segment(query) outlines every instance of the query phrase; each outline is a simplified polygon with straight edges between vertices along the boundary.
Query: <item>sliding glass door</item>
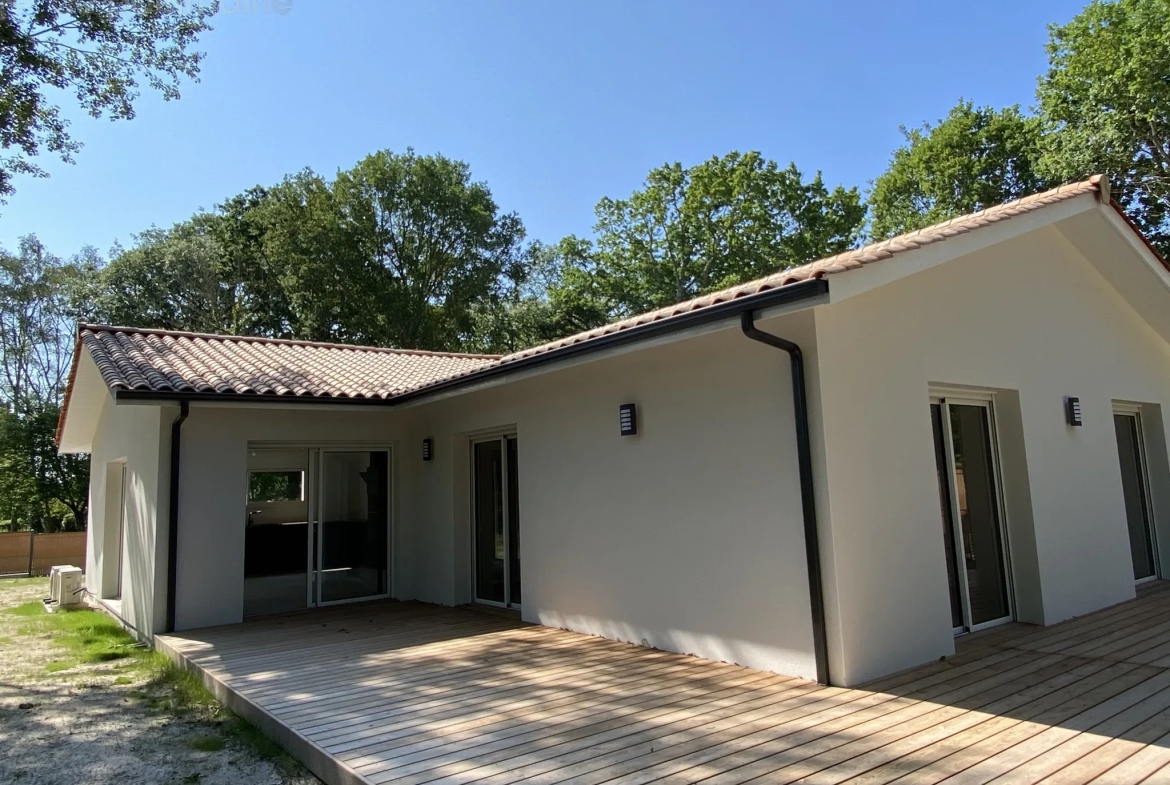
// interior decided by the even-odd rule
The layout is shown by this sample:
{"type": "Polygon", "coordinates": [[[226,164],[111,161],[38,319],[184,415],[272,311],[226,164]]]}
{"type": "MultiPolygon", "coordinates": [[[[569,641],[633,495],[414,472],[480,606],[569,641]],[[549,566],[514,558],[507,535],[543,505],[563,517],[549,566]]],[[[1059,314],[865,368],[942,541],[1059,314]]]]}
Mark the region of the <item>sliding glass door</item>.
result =
{"type": "Polygon", "coordinates": [[[388,451],[327,451],[320,452],[320,502],[318,524],[317,555],[318,595],[315,600],[320,604],[387,594],[387,543],[389,518],[388,451]]]}
{"type": "Polygon", "coordinates": [[[389,560],[390,504],[390,449],[300,448],[275,447],[249,450],[249,485],[245,527],[244,616],[250,616],[388,595],[390,591],[389,560]]]}
{"type": "Polygon", "coordinates": [[[521,600],[520,539],[518,495],[518,446],[514,434],[472,442],[474,584],[476,601],[506,607],[519,607],[521,600]]]}
{"type": "Polygon", "coordinates": [[[950,594],[952,625],[956,632],[971,631],[1010,620],[1012,612],[1006,542],[994,434],[993,408],[990,401],[947,398],[937,398],[931,405],[950,594]]]}
{"type": "Polygon", "coordinates": [[[1136,409],[1117,409],[1114,413],[1114,421],[1121,473],[1126,515],[1135,580],[1141,582],[1157,579],[1158,569],[1149,498],[1140,412],[1136,409]]]}

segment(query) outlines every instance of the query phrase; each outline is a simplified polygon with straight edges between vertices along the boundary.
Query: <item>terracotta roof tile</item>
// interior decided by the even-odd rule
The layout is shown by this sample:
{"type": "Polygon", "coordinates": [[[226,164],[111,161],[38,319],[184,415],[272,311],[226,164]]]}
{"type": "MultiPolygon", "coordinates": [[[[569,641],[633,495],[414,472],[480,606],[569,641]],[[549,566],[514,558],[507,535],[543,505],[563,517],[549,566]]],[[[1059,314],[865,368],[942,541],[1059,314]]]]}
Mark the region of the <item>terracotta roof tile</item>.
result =
{"type": "Polygon", "coordinates": [[[107,385],[113,390],[189,393],[224,393],[242,395],[355,399],[386,399],[419,386],[496,363],[496,356],[439,353],[256,338],[208,335],[83,324],[79,329],[80,344],[88,349],[107,385]]]}

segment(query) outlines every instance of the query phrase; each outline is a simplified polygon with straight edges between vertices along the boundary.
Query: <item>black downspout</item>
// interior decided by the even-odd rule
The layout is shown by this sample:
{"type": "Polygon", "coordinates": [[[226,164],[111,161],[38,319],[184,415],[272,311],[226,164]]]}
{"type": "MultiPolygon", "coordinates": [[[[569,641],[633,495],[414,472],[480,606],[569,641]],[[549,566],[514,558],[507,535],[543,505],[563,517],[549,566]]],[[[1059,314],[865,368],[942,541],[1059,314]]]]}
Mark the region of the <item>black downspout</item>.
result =
{"type": "Polygon", "coordinates": [[[744,334],[749,338],[785,351],[790,356],[793,393],[793,411],[796,435],[806,557],[809,586],[817,681],[822,684],[830,684],[826,628],[812,466],[811,449],[803,355],[800,347],[794,343],[755,328],[753,313],[745,310],[741,315],[741,325],[744,334]]]}
{"type": "Polygon", "coordinates": [[[172,634],[175,630],[178,546],[178,522],[180,475],[181,437],[181,428],[189,413],[189,402],[184,400],[180,402],[180,413],[172,423],[171,434],[168,553],[166,625],[165,631],[172,634]]]}

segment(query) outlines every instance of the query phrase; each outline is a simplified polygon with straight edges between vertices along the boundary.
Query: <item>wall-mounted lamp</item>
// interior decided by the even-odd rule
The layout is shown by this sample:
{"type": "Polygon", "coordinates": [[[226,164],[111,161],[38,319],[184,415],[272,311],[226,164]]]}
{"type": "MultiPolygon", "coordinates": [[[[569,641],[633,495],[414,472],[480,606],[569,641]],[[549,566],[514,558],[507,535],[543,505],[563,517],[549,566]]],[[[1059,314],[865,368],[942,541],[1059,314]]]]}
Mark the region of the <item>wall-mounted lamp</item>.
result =
{"type": "Polygon", "coordinates": [[[424,462],[430,462],[433,458],[433,438],[424,438],[422,444],[422,458],[424,462]]]}
{"type": "Polygon", "coordinates": [[[1064,399],[1065,407],[1066,421],[1069,426],[1083,426],[1081,403],[1079,397],[1067,397],[1064,399]]]}
{"type": "Polygon", "coordinates": [[[626,403],[619,406],[619,413],[620,431],[622,436],[632,436],[637,434],[637,420],[636,405],[633,403],[626,403]]]}

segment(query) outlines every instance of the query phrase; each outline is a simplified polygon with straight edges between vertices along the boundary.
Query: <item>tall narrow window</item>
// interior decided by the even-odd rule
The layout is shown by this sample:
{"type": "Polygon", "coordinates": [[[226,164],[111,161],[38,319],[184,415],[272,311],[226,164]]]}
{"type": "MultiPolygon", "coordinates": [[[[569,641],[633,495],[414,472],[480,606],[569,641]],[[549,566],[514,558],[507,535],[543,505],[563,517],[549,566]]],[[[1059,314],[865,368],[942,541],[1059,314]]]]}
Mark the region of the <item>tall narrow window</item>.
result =
{"type": "Polygon", "coordinates": [[[964,629],[963,595],[960,584],[956,553],[955,525],[951,503],[951,490],[950,472],[945,444],[945,431],[942,416],[942,403],[931,403],[931,409],[935,446],[936,469],[939,488],[945,551],[945,558],[948,576],[952,624],[952,628],[958,632],[964,629]]]}
{"type": "Polygon", "coordinates": [[[1114,420],[1131,554],[1135,580],[1143,581],[1157,578],[1158,573],[1146,475],[1140,413],[1136,411],[1116,411],[1114,415],[1114,420]]]}
{"type": "Polygon", "coordinates": [[[101,535],[101,563],[100,567],[101,585],[101,595],[102,599],[117,600],[122,598],[125,571],[124,561],[127,555],[126,532],[126,464],[120,460],[106,463],[103,527],[101,535]]]}
{"type": "Polygon", "coordinates": [[[514,435],[477,441],[472,444],[473,472],[473,512],[475,595],[476,601],[508,607],[519,606],[521,599],[519,494],[517,441],[514,435]]]}
{"type": "Polygon", "coordinates": [[[995,453],[994,422],[990,401],[939,398],[931,405],[950,593],[952,625],[958,633],[1010,620],[1012,615],[1000,490],[995,453]]]}

